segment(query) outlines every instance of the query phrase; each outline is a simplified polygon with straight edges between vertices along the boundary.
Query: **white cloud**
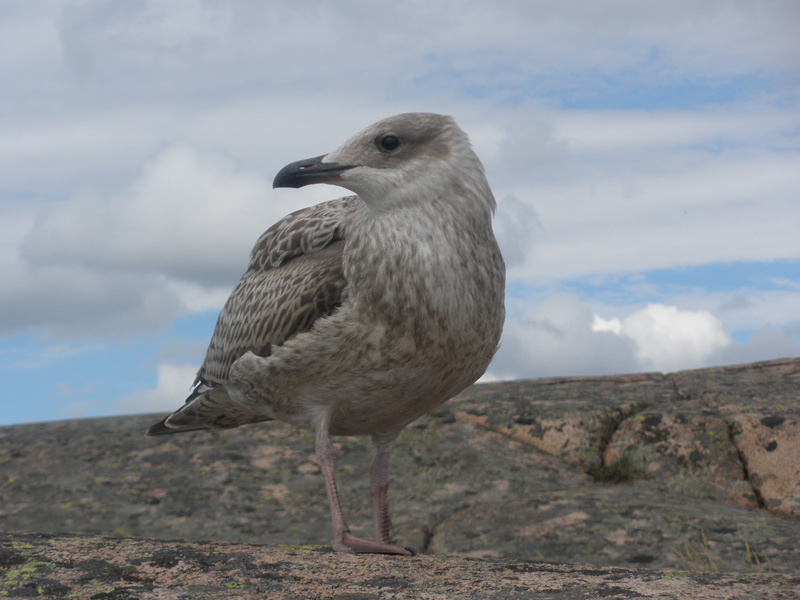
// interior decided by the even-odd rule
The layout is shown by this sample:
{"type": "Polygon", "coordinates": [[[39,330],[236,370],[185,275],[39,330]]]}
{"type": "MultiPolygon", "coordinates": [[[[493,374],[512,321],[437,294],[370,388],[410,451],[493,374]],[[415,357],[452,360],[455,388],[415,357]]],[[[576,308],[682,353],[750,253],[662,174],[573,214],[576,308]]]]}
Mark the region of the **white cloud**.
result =
{"type": "Polygon", "coordinates": [[[509,195],[497,200],[497,209],[493,225],[494,231],[503,255],[507,267],[524,264],[527,257],[541,237],[542,227],[537,214],[532,205],[521,202],[513,196],[509,195]]]}
{"type": "MultiPolygon", "coordinates": [[[[794,284],[777,285],[770,281],[761,282],[768,289],[758,289],[758,282],[745,275],[740,279],[749,285],[719,292],[713,289],[717,283],[713,279],[713,266],[704,268],[709,281],[693,286],[664,283],[657,285],[647,283],[645,276],[642,283],[613,284],[592,297],[592,305],[600,315],[623,315],[635,312],[648,302],[680,307],[684,311],[710,313],[721,322],[725,330],[737,336],[757,331],[767,324],[780,328],[792,327],[800,321],[797,308],[800,304],[800,292],[794,284]],[[604,303],[600,300],[605,293],[609,294],[609,302],[604,303]]],[[[680,282],[681,273],[677,272],[673,276],[680,282]]],[[[732,283],[724,280],[719,287],[732,283]]],[[[748,268],[749,273],[755,269],[748,268]]]]}
{"type": "Polygon", "coordinates": [[[35,219],[22,215],[8,221],[10,243],[0,245],[0,263],[3,267],[4,284],[0,290],[0,333],[12,334],[32,329],[62,336],[81,334],[122,336],[158,331],[178,315],[220,308],[247,264],[249,252],[257,237],[276,220],[297,206],[288,207],[275,203],[269,182],[261,176],[239,168],[232,159],[217,154],[201,153],[182,143],[166,146],[144,166],[141,176],[120,192],[109,197],[85,193],[64,201],[42,205],[35,219]]]}
{"type": "Polygon", "coordinates": [[[615,317],[608,320],[606,320],[595,314],[593,320],[591,329],[596,332],[603,331],[611,332],[617,335],[621,335],[623,330],[623,326],[619,319],[615,317]]]}
{"type": "Polygon", "coordinates": [[[593,375],[623,373],[640,370],[635,355],[636,346],[631,339],[606,331],[594,331],[592,327],[594,315],[590,307],[573,296],[554,296],[533,306],[519,319],[510,320],[506,324],[500,348],[489,370],[489,376],[503,378],[523,378],[551,376],[593,375]]]}
{"type": "Polygon", "coordinates": [[[668,372],[706,365],[708,360],[716,353],[731,344],[731,338],[724,330],[721,322],[710,313],[705,311],[687,311],[661,304],[648,304],[647,307],[628,316],[624,320],[619,334],[634,341],[637,348],[636,355],[642,366],[646,369],[668,372]]]}
{"type": "Polygon", "coordinates": [[[193,313],[203,312],[209,310],[218,309],[223,306],[230,294],[231,290],[231,286],[221,286],[208,289],[201,285],[196,283],[176,280],[170,280],[166,282],[166,287],[174,293],[185,308],[189,311],[193,313]]]}
{"type": "MultiPolygon", "coordinates": [[[[719,107],[689,110],[669,110],[647,111],[643,110],[601,111],[580,110],[553,116],[558,124],[556,131],[561,144],[575,152],[590,156],[595,160],[623,153],[632,157],[644,150],[691,149],[703,150],[716,149],[724,145],[747,145],[775,140],[775,133],[785,132],[792,137],[796,137],[793,127],[796,117],[791,111],[763,111],[768,107],[755,105],[735,109],[719,107]]],[[[791,144],[790,137],[785,142],[788,148],[791,144]]],[[[639,156],[638,164],[645,157],[639,156]]]]}
{"type": "MultiPolygon", "coordinates": [[[[698,72],[719,71],[721,62],[727,72],[751,69],[768,60],[792,69],[791,50],[798,47],[792,26],[798,19],[797,5],[790,0],[772,1],[759,6],[710,0],[700,4],[686,0],[667,3],[607,2],[598,5],[577,0],[530,3],[515,1],[473,3],[468,10],[456,10],[457,4],[416,2],[377,5],[358,1],[341,1],[334,8],[324,3],[279,4],[236,1],[217,3],[190,1],[164,3],[151,1],[115,5],[91,0],[67,3],[64,11],[55,1],[50,12],[36,11],[41,22],[38,34],[48,25],[60,38],[72,66],[76,70],[92,68],[109,78],[108,65],[117,63],[134,69],[143,65],[170,72],[185,63],[203,66],[211,57],[217,66],[230,64],[235,56],[271,58],[265,51],[283,47],[290,51],[280,59],[292,68],[310,55],[316,55],[320,64],[306,63],[312,74],[330,68],[320,50],[339,57],[358,57],[365,48],[376,50],[402,49],[404,59],[423,57],[435,48],[444,56],[468,58],[479,65],[481,56],[463,55],[473,48],[525,52],[543,58],[526,68],[542,74],[556,69],[597,68],[630,68],[648,60],[653,66],[675,63],[698,72]],[[587,46],[597,50],[593,53],[582,52],[587,46]],[[346,38],[350,44],[337,43],[346,38]]],[[[16,22],[30,20],[30,11],[15,11],[16,22]]],[[[280,71],[280,63],[259,67],[273,72],[280,71]]],[[[485,61],[493,60],[493,54],[484,53],[485,61]]],[[[238,70],[255,69],[250,63],[238,70]]],[[[295,72],[290,67],[284,77],[295,72]]]]}
{"type": "Polygon", "coordinates": [[[22,248],[25,258],[37,265],[80,264],[95,269],[118,269],[137,272],[148,271],[179,278],[217,283],[231,280],[231,271],[244,272],[250,248],[262,231],[287,211],[267,203],[272,185],[261,176],[240,170],[230,159],[217,155],[201,155],[189,146],[179,143],[166,147],[144,167],[142,175],[129,189],[110,198],[102,198],[96,195],[82,195],[43,210],[22,248]]]}
{"type": "MultiPolygon", "coordinates": [[[[800,154],[782,146],[786,143],[796,144],[800,117],[795,111],[764,108],[757,111],[700,115],[690,112],[638,111],[553,111],[548,115],[555,129],[548,135],[552,141],[531,139],[529,152],[515,139],[504,137],[486,165],[499,197],[509,194],[523,204],[535,207],[541,226],[535,252],[526,252],[525,259],[511,264],[510,278],[531,281],[569,278],[734,261],[766,261],[782,259],[800,260],[800,213],[795,209],[800,181],[800,154]],[[550,163],[538,161],[541,144],[562,148],[550,163]],[[517,161],[530,163],[530,168],[515,167],[506,154],[514,154],[517,161]],[[574,141],[583,134],[592,142],[574,141]]],[[[528,119],[542,119],[541,113],[528,119]]]]}
{"type": "Polygon", "coordinates": [[[87,337],[127,336],[164,329],[174,317],[184,311],[174,293],[165,287],[161,276],[150,274],[134,274],[93,270],[81,265],[33,266],[16,256],[0,255],[0,268],[5,279],[0,289],[0,335],[11,335],[31,331],[53,336],[78,339],[87,337]]]}
{"type": "MultiPolygon", "coordinates": [[[[764,356],[796,349],[797,288],[758,290],[749,282],[731,291],[650,289],[649,295],[618,286],[613,299],[558,296],[544,303],[542,290],[564,291],[574,278],[619,278],[649,270],[732,261],[800,260],[800,213],[796,209],[800,178],[798,93],[800,5],[793,0],[752,3],[682,0],[666,3],[576,1],[445,3],[256,3],[246,0],[113,3],[97,0],[5,4],[0,10],[0,81],[16,82],[0,95],[0,164],[4,165],[0,205],[0,336],[23,332],[87,339],[161,332],[179,315],[218,308],[244,268],[252,242],[278,217],[303,206],[342,194],[323,185],[301,190],[270,190],[270,178],[285,163],[329,151],[357,129],[387,115],[410,109],[453,113],[472,138],[499,201],[496,228],[508,265],[509,325],[491,376],[570,375],[673,368],[681,351],[701,362],[764,356]],[[656,99],[647,110],[603,109],[598,106],[634,105],[641,96],[656,99]],[[726,332],[754,331],[747,344],[724,343],[726,332]],[[663,304],[661,312],[643,306],[649,301],[663,304]]],[[[189,357],[156,359],[172,365],[189,357]]]]}
{"type": "Polygon", "coordinates": [[[708,365],[731,355],[732,341],[719,320],[707,311],[681,310],[674,306],[650,304],[622,318],[616,317],[605,319],[594,313],[589,305],[572,296],[554,296],[529,308],[522,318],[507,323],[497,356],[489,370],[489,378],[505,378],[607,374],[646,371],[669,372],[708,365]]]}
{"type": "Polygon", "coordinates": [[[722,348],[711,358],[711,364],[737,364],[781,358],[800,357],[800,322],[796,320],[794,324],[782,327],[777,327],[770,325],[765,325],[750,335],[746,343],[736,342],[722,348]]]}
{"type": "Polygon", "coordinates": [[[164,363],[158,366],[157,382],[155,388],[130,394],[118,401],[115,405],[116,412],[123,414],[128,414],[172,411],[180,407],[189,393],[191,385],[195,378],[197,371],[197,366],[187,365],[180,365],[164,363]]]}

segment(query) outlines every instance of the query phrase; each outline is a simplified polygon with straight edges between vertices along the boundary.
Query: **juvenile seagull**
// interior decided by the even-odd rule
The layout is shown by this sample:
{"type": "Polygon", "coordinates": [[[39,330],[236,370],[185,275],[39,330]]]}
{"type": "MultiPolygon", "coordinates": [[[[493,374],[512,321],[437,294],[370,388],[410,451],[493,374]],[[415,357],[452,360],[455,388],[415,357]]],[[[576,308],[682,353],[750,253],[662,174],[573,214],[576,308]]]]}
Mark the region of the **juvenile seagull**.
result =
{"type": "Polygon", "coordinates": [[[387,494],[389,449],[403,428],[480,378],[497,350],[504,319],[504,263],[490,224],[496,204],[481,165],[465,134],[450,116],[411,112],[388,118],[363,130],[329,154],[289,164],[277,174],[273,186],[298,188],[313,183],[336,184],[357,194],[296,211],[269,228],[254,245],[247,270],[223,308],[193,390],[182,407],[148,429],[148,436],[210,428],[227,428],[274,419],[316,431],[316,453],[326,486],[333,524],[332,546],[336,551],[412,555],[413,551],[390,544],[387,494]],[[370,477],[376,529],[374,541],[353,537],[343,517],[334,476],[336,453],[330,435],[370,435],[376,451],[370,477]]]}

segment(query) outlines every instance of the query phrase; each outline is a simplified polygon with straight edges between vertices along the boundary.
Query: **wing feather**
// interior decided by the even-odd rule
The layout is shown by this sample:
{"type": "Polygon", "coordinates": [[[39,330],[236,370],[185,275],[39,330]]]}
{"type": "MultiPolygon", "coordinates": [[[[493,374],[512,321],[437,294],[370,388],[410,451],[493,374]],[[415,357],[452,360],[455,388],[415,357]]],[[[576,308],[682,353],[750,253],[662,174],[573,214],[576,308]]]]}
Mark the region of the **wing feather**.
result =
{"type": "Polygon", "coordinates": [[[309,329],[318,318],[329,315],[339,306],[345,283],[342,265],[343,241],[336,241],[316,253],[299,255],[276,269],[247,271],[232,293],[221,312],[203,364],[198,373],[198,378],[204,382],[227,383],[230,368],[235,361],[249,350],[262,357],[270,356],[272,345],[279,345],[301,332],[309,329]]]}
{"type": "Polygon", "coordinates": [[[266,416],[233,401],[225,388],[232,364],[249,350],[262,357],[270,356],[272,348],[311,328],[315,321],[333,313],[340,304],[346,284],[343,268],[343,250],[349,222],[357,211],[365,210],[365,204],[354,195],[294,212],[273,225],[260,237],[252,251],[248,268],[228,299],[220,314],[203,364],[198,372],[193,390],[182,407],[149,428],[146,434],[150,436],[212,428],[227,428],[270,419],[266,416]]]}
{"type": "Polygon", "coordinates": [[[220,314],[203,364],[198,372],[197,381],[212,385],[228,383],[231,365],[248,350],[260,356],[269,356],[272,346],[281,344],[311,327],[317,319],[329,315],[340,305],[342,293],[346,285],[343,270],[342,255],[348,223],[355,211],[363,209],[363,204],[355,195],[324,203],[292,213],[272,226],[260,237],[252,251],[248,269],[231,294],[220,314]]]}

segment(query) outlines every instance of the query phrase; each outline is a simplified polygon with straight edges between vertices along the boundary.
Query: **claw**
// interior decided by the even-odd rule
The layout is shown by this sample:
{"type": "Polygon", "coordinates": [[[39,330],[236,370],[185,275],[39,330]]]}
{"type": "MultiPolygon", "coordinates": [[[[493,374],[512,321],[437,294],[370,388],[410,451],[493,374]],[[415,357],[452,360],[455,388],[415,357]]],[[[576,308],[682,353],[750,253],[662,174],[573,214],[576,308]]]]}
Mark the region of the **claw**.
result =
{"type": "Polygon", "coordinates": [[[392,555],[414,556],[417,554],[412,549],[355,537],[348,530],[333,538],[331,543],[334,550],[338,552],[357,553],[391,554],[392,555]]]}

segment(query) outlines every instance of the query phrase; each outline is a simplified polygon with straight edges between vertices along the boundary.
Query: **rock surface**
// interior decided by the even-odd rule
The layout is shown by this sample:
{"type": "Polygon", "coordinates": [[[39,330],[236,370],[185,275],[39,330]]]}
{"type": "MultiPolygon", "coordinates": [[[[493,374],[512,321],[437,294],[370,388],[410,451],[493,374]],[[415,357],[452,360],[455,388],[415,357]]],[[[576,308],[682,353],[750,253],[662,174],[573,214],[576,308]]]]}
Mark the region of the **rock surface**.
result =
{"type": "MultiPolygon", "coordinates": [[[[392,456],[391,510],[395,540],[427,553],[634,568],[773,574],[800,574],[800,359],[675,373],[505,382],[476,385],[405,430],[392,456]]],[[[50,534],[80,534],[277,544],[327,544],[330,537],[328,510],[311,434],[275,422],[223,432],[198,432],[163,438],[142,437],[153,415],[22,425],[0,429],[0,530],[50,534]]],[[[369,486],[370,444],[363,439],[339,438],[338,478],[346,514],[355,534],[371,536],[372,520],[369,486]]]]}
{"type": "Polygon", "coordinates": [[[548,564],[508,559],[489,560],[436,556],[400,557],[336,554],[326,547],[273,547],[215,542],[164,541],[148,539],[0,534],[0,595],[7,597],[73,598],[104,600],[198,600],[279,598],[289,600],[375,600],[384,599],[433,600],[453,598],[464,600],[566,600],[591,599],[710,600],[795,599],[800,589],[800,577],[779,575],[705,574],[548,564]]]}

